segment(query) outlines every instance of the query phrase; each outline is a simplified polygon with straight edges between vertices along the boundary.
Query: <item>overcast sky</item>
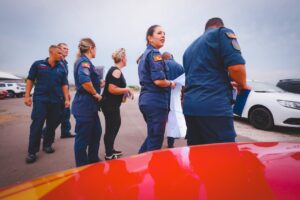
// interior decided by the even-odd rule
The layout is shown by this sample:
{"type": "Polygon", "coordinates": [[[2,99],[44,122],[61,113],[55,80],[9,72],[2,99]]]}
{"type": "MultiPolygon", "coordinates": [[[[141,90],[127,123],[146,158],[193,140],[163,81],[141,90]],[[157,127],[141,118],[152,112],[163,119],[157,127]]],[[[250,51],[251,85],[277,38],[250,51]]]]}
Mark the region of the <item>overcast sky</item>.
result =
{"type": "Polygon", "coordinates": [[[77,51],[77,46],[80,39],[84,37],[91,37],[97,45],[97,56],[92,62],[96,65],[104,65],[107,71],[113,64],[111,54],[115,49],[123,47],[127,50],[128,62],[127,66],[123,71],[128,84],[138,84],[137,66],[135,60],[144,50],[146,45],[145,34],[148,27],[154,24],[159,24],[165,29],[166,35],[165,46],[160,50],[172,52],[177,62],[182,63],[182,55],[191,42],[203,33],[205,24],[208,19],[214,17],[221,17],[227,27],[232,29],[237,35],[247,67],[248,79],[264,80],[275,83],[280,79],[289,78],[300,78],[300,0],[294,0],[213,0],[98,0],[0,0],[0,71],[10,72],[18,75],[27,76],[30,67],[33,62],[48,57],[48,45],[64,42],[69,45],[70,51],[68,58],[70,72],[69,79],[73,81],[73,65],[77,51]]]}

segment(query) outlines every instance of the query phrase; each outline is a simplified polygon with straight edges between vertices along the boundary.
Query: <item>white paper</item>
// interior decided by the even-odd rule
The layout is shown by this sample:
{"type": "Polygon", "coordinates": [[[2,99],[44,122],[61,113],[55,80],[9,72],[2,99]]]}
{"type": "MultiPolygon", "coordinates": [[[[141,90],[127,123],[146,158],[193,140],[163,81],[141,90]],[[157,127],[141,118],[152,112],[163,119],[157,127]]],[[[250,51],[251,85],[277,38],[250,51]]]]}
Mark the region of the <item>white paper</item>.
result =
{"type": "Polygon", "coordinates": [[[185,74],[182,74],[182,75],[175,79],[174,82],[176,83],[176,87],[175,88],[171,90],[170,105],[170,111],[168,115],[168,121],[166,127],[166,132],[168,137],[179,138],[185,137],[186,133],[186,125],[185,120],[182,109],[181,100],[181,94],[182,86],[184,86],[185,82],[185,74]]]}

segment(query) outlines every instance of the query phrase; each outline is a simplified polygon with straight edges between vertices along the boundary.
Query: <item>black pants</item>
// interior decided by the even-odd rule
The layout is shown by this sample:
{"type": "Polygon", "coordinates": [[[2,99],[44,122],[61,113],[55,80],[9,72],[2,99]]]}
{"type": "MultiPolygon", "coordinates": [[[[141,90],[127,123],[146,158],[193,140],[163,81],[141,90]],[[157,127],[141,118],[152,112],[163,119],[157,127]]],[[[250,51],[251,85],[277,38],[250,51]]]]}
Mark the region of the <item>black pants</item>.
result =
{"type": "Polygon", "coordinates": [[[168,148],[170,148],[174,147],[175,139],[176,138],[171,137],[167,137],[168,148]]]}
{"type": "Polygon", "coordinates": [[[105,117],[105,130],[104,141],[106,153],[107,156],[111,156],[113,153],[114,146],[114,142],[120,127],[121,123],[120,109],[118,108],[113,110],[109,109],[102,109],[105,117]]]}

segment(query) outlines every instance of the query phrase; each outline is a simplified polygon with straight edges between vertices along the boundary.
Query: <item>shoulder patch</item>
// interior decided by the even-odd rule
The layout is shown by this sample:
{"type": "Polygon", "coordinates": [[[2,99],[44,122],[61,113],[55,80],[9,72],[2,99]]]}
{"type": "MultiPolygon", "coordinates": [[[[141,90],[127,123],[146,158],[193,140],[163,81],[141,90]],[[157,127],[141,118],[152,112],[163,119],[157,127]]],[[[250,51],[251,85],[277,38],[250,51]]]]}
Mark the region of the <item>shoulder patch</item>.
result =
{"type": "Polygon", "coordinates": [[[90,75],[90,73],[89,69],[85,67],[84,69],[83,67],[83,73],[88,76],[90,75]]]}
{"type": "Polygon", "coordinates": [[[86,68],[90,68],[90,64],[87,62],[82,62],[81,65],[81,67],[86,68]]]}
{"type": "Polygon", "coordinates": [[[237,37],[234,33],[230,32],[226,32],[227,37],[231,39],[237,39],[237,37]]]}
{"type": "Polygon", "coordinates": [[[240,51],[241,49],[236,39],[233,39],[232,42],[232,44],[234,48],[235,49],[240,51]]]}
{"type": "Polygon", "coordinates": [[[154,56],[153,55],[153,59],[156,63],[158,61],[162,61],[163,60],[161,55],[159,54],[154,56]]]}

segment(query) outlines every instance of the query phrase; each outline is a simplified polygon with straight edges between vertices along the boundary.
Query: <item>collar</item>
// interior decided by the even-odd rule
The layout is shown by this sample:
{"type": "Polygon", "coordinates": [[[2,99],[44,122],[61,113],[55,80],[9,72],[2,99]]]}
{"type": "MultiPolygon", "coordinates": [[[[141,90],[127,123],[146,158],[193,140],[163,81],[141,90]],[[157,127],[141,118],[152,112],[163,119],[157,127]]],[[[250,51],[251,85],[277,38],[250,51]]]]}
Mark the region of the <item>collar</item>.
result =
{"type": "Polygon", "coordinates": [[[147,49],[155,49],[158,50],[156,48],[149,44],[147,45],[147,49]]]}
{"type": "Polygon", "coordinates": [[[66,64],[68,64],[67,60],[63,59],[61,61],[66,64]]]}
{"type": "Polygon", "coordinates": [[[224,27],[211,27],[209,28],[204,32],[213,31],[211,30],[226,28],[224,27]]]}
{"type": "MultiPolygon", "coordinates": [[[[50,67],[51,69],[52,67],[49,63],[49,57],[47,57],[44,61],[46,65],[50,67]]],[[[54,67],[56,67],[59,63],[59,61],[55,63],[54,67]]]]}

